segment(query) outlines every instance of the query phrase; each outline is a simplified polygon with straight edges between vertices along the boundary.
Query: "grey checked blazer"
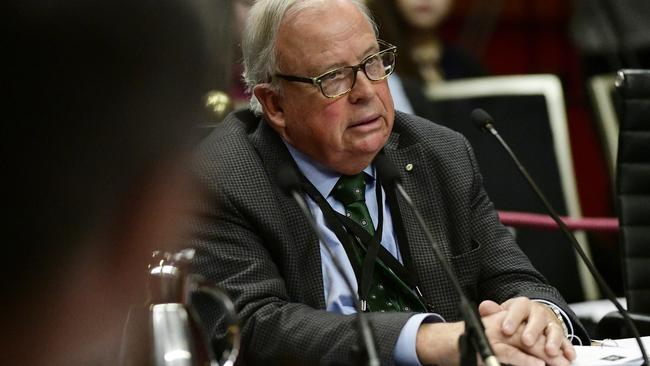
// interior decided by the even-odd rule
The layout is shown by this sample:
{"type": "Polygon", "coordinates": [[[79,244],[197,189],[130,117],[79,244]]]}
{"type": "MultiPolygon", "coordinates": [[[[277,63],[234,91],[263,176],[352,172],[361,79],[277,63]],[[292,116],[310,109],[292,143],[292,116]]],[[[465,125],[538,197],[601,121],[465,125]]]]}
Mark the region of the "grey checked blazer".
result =
{"type": "MultiPolygon", "coordinates": [[[[249,364],[328,364],[353,363],[352,352],[357,342],[355,317],[326,312],[318,240],[294,202],[277,188],[276,173],[280,165],[291,158],[280,138],[265,122],[248,111],[239,111],[230,115],[201,145],[197,166],[199,176],[209,193],[196,212],[192,244],[198,250],[194,270],[224,287],[233,298],[242,321],[244,342],[243,361],[249,364]]],[[[560,306],[572,316],[578,336],[587,340],[585,333],[556,290],[548,285],[517,246],[508,230],[499,223],[496,212],[482,187],[482,181],[470,145],[461,135],[424,119],[397,112],[393,131],[385,148],[386,155],[401,171],[404,188],[413,198],[469,296],[476,302],[487,299],[499,302],[518,296],[548,300],[560,306]],[[410,173],[401,168],[411,162],[414,167],[410,173]]],[[[448,321],[459,320],[458,298],[437,262],[410,209],[400,200],[399,205],[417,276],[426,300],[448,321]]],[[[369,319],[374,329],[382,364],[392,364],[395,341],[411,313],[369,313],[369,319]]],[[[208,324],[217,321],[215,311],[204,305],[199,313],[208,324]]]]}

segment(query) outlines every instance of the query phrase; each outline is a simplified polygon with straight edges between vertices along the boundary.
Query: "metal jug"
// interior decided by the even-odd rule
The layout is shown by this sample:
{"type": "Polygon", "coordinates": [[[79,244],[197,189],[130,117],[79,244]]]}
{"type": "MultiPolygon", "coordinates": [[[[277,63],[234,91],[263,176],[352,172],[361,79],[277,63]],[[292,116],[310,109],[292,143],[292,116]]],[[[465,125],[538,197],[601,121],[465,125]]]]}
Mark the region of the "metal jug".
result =
{"type": "Polygon", "coordinates": [[[128,316],[123,336],[120,359],[123,366],[140,366],[144,365],[167,366],[232,366],[237,358],[241,341],[238,320],[233,303],[223,290],[194,274],[188,273],[188,267],[194,255],[194,250],[188,249],[175,253],[153,252],[153,261],[148,268],[149,282],[148,286],[149,296],[148,304],[143,307],[133,307],[128,316]],[[217,359],[198,322],[198,318],[192,306],[192,296],[195,292],[205,294],[220,306],[224,322],[227,326],[227,340],[228,346],[217,359]]]}

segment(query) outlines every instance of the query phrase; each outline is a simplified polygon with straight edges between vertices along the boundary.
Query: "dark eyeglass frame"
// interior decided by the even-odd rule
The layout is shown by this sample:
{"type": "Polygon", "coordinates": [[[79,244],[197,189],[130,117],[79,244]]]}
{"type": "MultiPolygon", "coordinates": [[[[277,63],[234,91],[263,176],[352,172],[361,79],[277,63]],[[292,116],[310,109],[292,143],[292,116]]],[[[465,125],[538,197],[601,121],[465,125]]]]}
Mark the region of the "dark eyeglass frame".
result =
{"type": "Polygon", "coordinates": [[[393,65],[391,71],[384,76],[378,79],[371,78],[367,73],[365,67],[367,62],[374,57],[382,55],[388,52],[397,53],[397,47],[387,42],[377,39],[379,45],[384,47],[384,49],[365,58],[358,64],[353,66],[344,66],[332,69],[316,77],[304,77],[282,74],[276,74],[273,76],[290,81],[306,83],[317,86],[324,97],[331,99],[337,98],[350,92],[353,88],[356,82],[358,70],[362,70],[367,78],[372,81],[380,81],[385,79],[394,72],[395,58],[393,61],[393,65]],[[347,90],[332,96],[326,94],[323,89],[322,82],[322,78],[331,73],[336,72],[343,69],[352,69],[353,73],[353,80],[351,85],[347,90]]]}

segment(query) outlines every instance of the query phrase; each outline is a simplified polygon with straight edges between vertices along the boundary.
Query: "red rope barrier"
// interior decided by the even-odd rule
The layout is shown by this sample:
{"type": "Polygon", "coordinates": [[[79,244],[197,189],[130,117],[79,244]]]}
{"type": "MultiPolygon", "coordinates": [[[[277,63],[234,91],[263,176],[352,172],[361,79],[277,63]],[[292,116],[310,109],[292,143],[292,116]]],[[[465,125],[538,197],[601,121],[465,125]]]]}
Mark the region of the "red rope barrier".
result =
{"type": "MultiPolygon", "coordinates": [[[[499,217],[502,223],[507,226],[518,227],[525,227],[542,230],[557,230],[558,226],[552,218],[548,215],[525,212],[503,211],[498,211],[499,217]]],[[[563,216],[562,220],[570,230],[585,230],[595,232],[618,232],[619,228],[618,218],[613,217],[572,218],[563,216]]]]}

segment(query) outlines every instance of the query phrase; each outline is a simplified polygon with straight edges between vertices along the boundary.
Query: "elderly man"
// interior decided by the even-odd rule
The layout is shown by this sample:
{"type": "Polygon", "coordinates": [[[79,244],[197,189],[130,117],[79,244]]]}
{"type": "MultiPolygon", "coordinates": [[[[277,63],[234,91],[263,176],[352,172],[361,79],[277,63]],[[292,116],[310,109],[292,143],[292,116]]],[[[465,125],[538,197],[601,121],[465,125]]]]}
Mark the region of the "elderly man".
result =
{"type": "MultiPolygon", "coordinates": [[[[561,297],[532,267],[501,223],[482,187],[481,179],[468,142],[458,134],[423,119],[395,111],[386,79],[395,67],[396,48],[377,39],[375,27],[362,3],[354,0],[259,0],[251,9],[243,45],[246,81],[254,94],[250,109],[232,114],[203,144],[200,162],[201,177],[212,194],[197,214],[195,245],[199,251],[195,270],[223,285],[234,298],[243,324],[245,363],[354,363],[354,349],[358,339],[351,297],[359,295],[366,305],[382,364],[457,364],[459,357],[457,339],[463,331],[457,296],[434,257],[431,248],[415,221],[412,210],[377,180],[373,161],[381,150],[401,171],[403,182],[471,299],[477,302],[488,337],[499,359],[510,364],[566,365],[576,355],[564,331],[588,339],[561,297]],[[308,186],[306,198],[325,239],[321,243],[293,201],[281,193],[276,176],[279,167],[287,163],[296,165],[308,186]],[[355,225],[372,238],[380,235],[382,247],[371,278],[360,278],[366,247],[365,234],[348,235],[355,225]],[[359,289],[359,294],[350,294],[324,246],[329,246],[344,263],[345,273],[359,289]],[[350,195],[359,196],[355,202],[345,202],[350,195]]],[[[204,319],[218,316],[204,309],[204,319]]]]}

